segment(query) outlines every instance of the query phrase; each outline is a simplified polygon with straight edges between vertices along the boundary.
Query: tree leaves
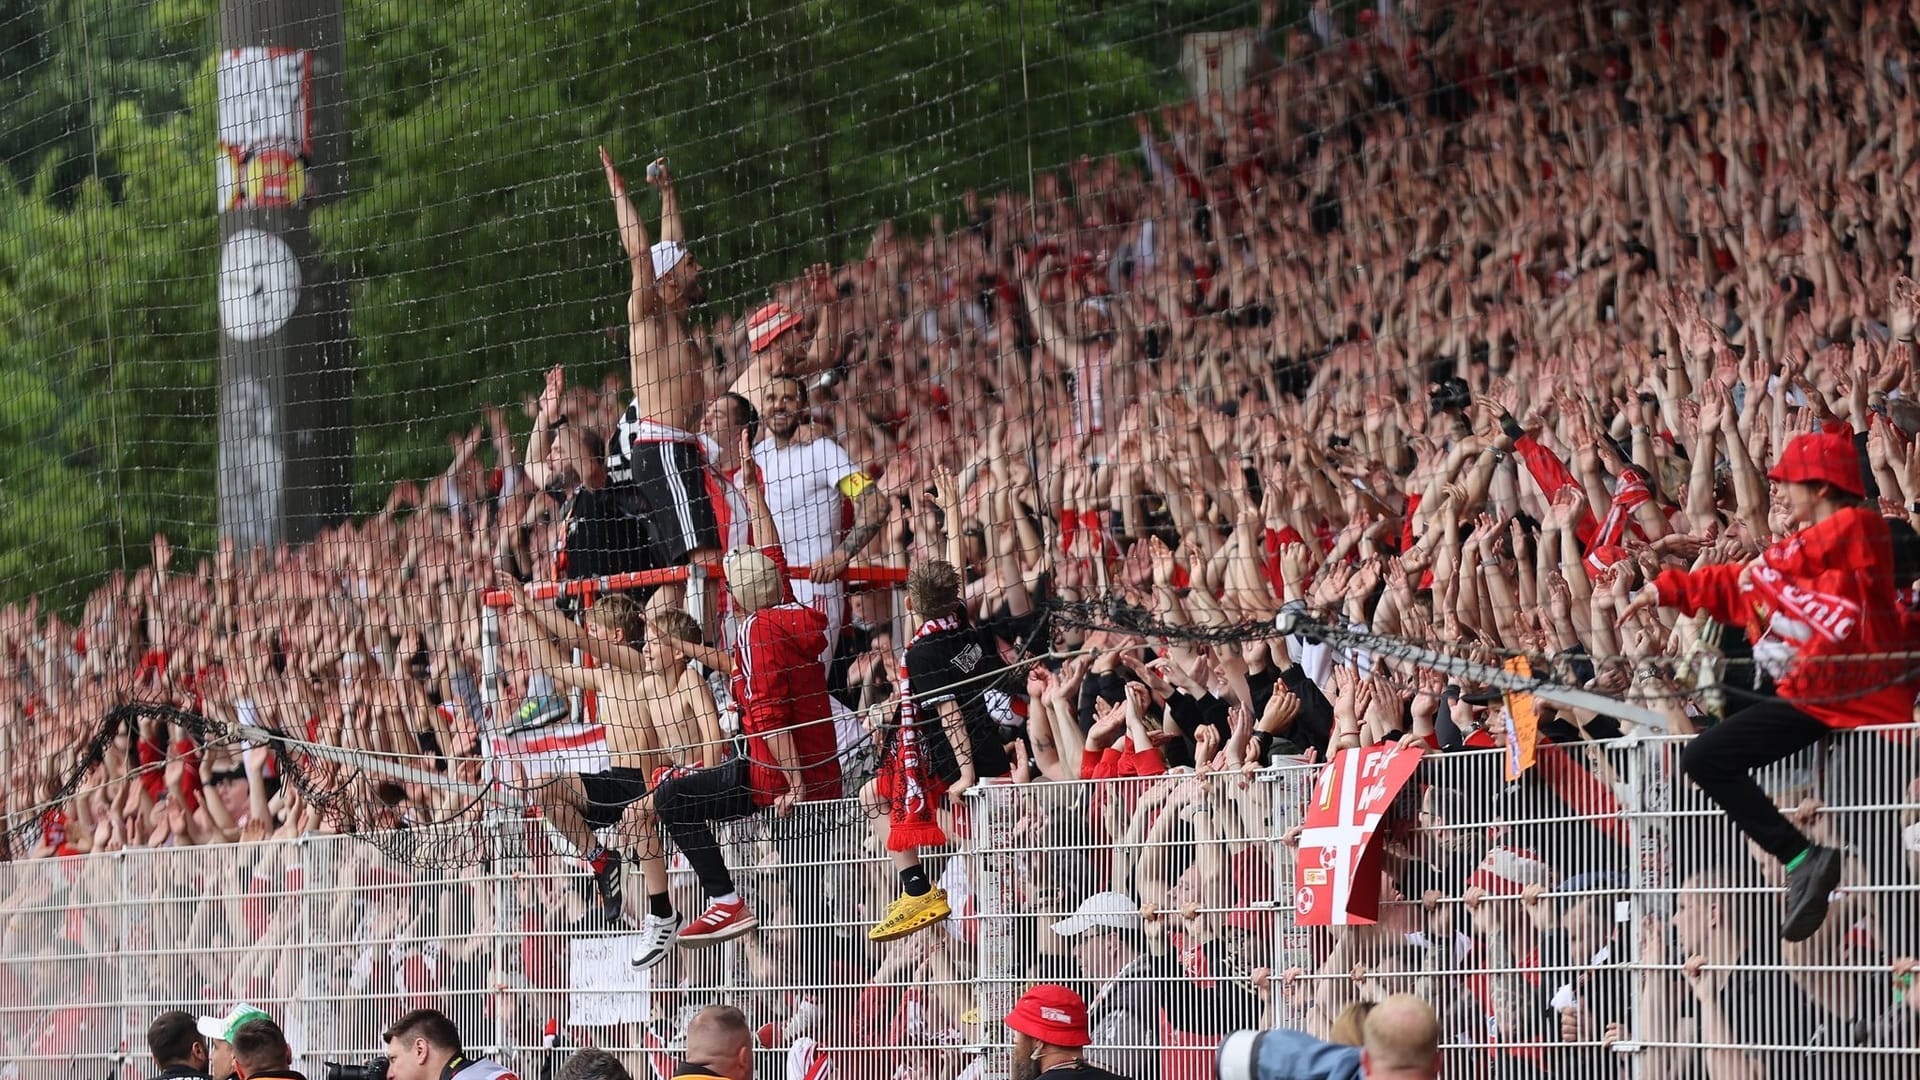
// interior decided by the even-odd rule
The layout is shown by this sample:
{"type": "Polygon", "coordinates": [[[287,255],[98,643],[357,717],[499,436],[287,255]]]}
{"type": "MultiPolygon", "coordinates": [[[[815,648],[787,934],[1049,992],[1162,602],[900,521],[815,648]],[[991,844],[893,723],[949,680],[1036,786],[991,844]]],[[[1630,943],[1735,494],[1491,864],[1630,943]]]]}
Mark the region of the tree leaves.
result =
{"type": "MultiPolygon", "coordinates": [[[[1149,27],[1223,5],[992,0],[956,5],[860,0],[638,6],[627,0],[453,0],[427,16],[396,0],[348,0],[349,189],[313,212],[315,234],[352,288],[356,507],[375,510],[395,481],[433,476],[446,466],[445,434],[471,425],[483,404],[520,400],[554,362],[593,382],[621,365],[603,329],[623,322],[626,280],[593,147],[604,142],[628,165],[671,156],[715,307],[738,311],[811,262],[858,253],[883,219],[910,226],[955,203],[963,189],[1025,188],[1029,159],[1042,169],[1133,144],[1128,114],[1162,99],[1169,83],[1149,27]]],[[[163,526],[186,554],[213,549],[217,437],[213,87],[216,5],[207,0],[108,5],[49,0],[0,19],[0,369],[28,374],[0,384],[0,454],[10,461],[0,502],[0,602],[52,588],[70,606],[108,570],[144,561],[144,536],[163,526]]]]}

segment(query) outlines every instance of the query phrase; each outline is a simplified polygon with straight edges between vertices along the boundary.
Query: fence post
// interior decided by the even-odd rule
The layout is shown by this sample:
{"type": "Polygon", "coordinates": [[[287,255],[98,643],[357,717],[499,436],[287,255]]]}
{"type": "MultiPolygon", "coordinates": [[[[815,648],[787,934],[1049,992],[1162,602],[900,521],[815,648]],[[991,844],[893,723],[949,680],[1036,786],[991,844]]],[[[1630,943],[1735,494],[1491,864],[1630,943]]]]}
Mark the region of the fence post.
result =
{"type": "Polygon", "coordinates": [[[495,730],[500,721],[498,710],[502,696],[501,623],[499,610],[484,602],[481,606],[482,628],[482,675],[480,687],[481,703],[488,716],[475,719],[483,721],[483,730],[495,730]]]}
{"type": "Polygon", "coordinates": [[[1639,981],[1652,976],[1642,968],[1640,927],[1649,916],[1665,916],[1665,900],[1676,886],[1671,874],[1671,848],[1668,816],[1673,806],[1666,759],[1671,742],[1657,739],[1630,741],[1627,746],[1629,776],[1625,804],[1633,862],[1628,904],[1629,914],[1628,941],[1635,988],[1630,1000],[1629,1074],[1636,1080],[1645,1074],[1647,1048],[1642,1041],[1651,1021],[1641,1008],[1644,995],[1637,991],[1639,981]]]}
{"type": "Polygon", "coordinates": [[[1290,1012],[1277,988],[1283,972],[1297,966],[1310,970],[1315,966],[1312,957],[1312,929],[1297,925],[1294,919],[1298,852],[1280,841],[1288,830],[1303,823],[1316,766],[1282,765],[1267,767],[1258,776],[1269,786],[1271,802],[1270,835],[1267,839],[1274,882],[1275,930],[1271,944],[1270,969],[1275,988],[1270,991],[1271,1026],[1300,1028],[1305,1022],[1304,1013],[1290,1012]]]}
{"type": "Polygon", "coordinates": [[[130,935],[130,884],[127,873],[127,850],[123,848],[114,853],[117,870],[118,887],[114,903],[117,916],[117,953],[114,962],[118,978],[118,1007],[120,1036],[115,1073],[123,1076],[132,1074],[131,1065],[135,1045],[133,1032],[128,1023],[128,1013],[132,1003],[127,975],[127,960],[130,935]]]}
{"type": "MultiPolygon", "coordinates": [[[[314,955],[313,942],[312,898],[308,888],[323,879],[313,865],[313,851],[304,832],[293,840],[301,869],[302,887],[294,898],[300,908],[300,931],[297,945],[298,955],[295,980],[304,1053],[309,1069],[316,1060],[325,1060],[316,1056],[316,1034],[311,1003],[313,993],[305,988],[323,992],[329,988],[314,977],[312,969],[314,955]]],[[[283,883],[291,876],[283,872],[283,883]]]]}
{"type": "Polygon", "coordinates": [[[1015,978],[1013,938],[1009,921],[1017,905],[1012,831],[1014,790],[1007,784],[986,783],[972,790],[973,838],[970,855],[976,862],[978,930],[976,940],[975,984],[979,1039],[983,1050],[979,1080],[1006,1080],[1011,1074],[1009,1039],[1003,1022],[1012,1005],[1015,978]]]}
{"type": "Polygon", "coordinates": [[[506,985],[503,944],[506,922],[506,887],[507,875],[504,863],[507,853],[503,832],[509,826],[497,810],[488,815],[489,827],[488,842],[492,850],[493,918],[490,947],[490,966],[485,988],[485,1006],[493,1016],[495,1045],[501,1056],[505,1058],[508,1035],[501,998],[505,994],[494,987],[506,985]]]}

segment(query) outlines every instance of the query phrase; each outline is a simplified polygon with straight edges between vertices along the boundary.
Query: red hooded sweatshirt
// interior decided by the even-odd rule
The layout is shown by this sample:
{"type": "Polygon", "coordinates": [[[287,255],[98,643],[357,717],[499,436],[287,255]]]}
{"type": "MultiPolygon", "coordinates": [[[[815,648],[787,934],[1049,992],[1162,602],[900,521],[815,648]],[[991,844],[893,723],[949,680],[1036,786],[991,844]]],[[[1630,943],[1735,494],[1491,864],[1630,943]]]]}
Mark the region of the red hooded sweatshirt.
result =
{"type": "Polygon", "coordinates": [[[1695,571],[1667,570],[1654,581],[1662,604],[1691,613],[1703,611],[1721,622],[1745,627],[1757,662],[1780,661],[1779,696],[1832,728],[1912,723],[1916,683],[1909,679],[1910,662],[1894,659],[1831,660],[1822,658],[1913,649],[1920,636],[1897,602],[1890,531],[1885,519],[1865,507],[1848,507],[1766,550],[1752,563],[1715,565],[1695,571]]]}
{"type": "Polygon", "coordinates": [[[826,646],[827,618],[817,610],[794,601],[790,587],[784,586],[787,563],[778,547],[761,548],[781,570],[785,603],[745,613],[735,641],[732,692],[741,709],[741,727],[746,736],[752,799],[756,806],[769,806],[789,788],[785,777],[771,766],[778,762],[764,736],[788,728],[808,801],[838,799],[842,794],[837,740],[826,683],[826,671],[819,658],[826,646]]]}

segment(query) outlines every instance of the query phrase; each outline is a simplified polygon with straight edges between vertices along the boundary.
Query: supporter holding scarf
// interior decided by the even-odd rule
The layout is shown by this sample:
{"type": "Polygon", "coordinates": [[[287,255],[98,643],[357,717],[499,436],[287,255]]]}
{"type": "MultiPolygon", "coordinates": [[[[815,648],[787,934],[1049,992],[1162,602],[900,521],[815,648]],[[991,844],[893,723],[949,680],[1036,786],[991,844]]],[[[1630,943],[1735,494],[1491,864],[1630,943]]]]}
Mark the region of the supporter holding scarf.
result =
{"type": "Polygon", "coordinates": [[[1789,905],[1780,935],[1788,941],[1804,941],[1820,928],[1842,869],[1842,851],[1814,843],[1785,818],[1750,772],[1791,756],[1821,740],[1831,729],[1912,724],[1914,687],[1903,661],[1861,655],[1901,652],[1920,642],[1915,625],[1897,603],[1890,525],[1865,502],[1861,468],[1853,442],[1845,434],[1815,433],[1801,435],[1788,444],[1768,478],[1783,487],[1793,522],[1806,526],[1749,562],[1665,571],[1621,610],[1622,623],[1655,606],[1705,613],[1721,622],[1745,627],[1757,661],[1773,667],[1780,698],[1753,705],[1701,734],[1684,751],[1681,767],[1742,831],[1785,866],[1789,905]]]}
{"type": "Polygon", "coordinates": [[[886,846],[900,877],[903,891],[868,935],[870,940],[887,942],[943,921],[951,914],[945,890],[934,887],[920,861],[919,848],[948,843],[937,819],[937,805],[944,799],[959,813],[959,797],[981,778],[1004,777],[1011,769],[998,726],[987,706],[986,693],[999,679],[983,678],[999,666],[997,649],[965,620],[960,573],[953,563],[935,559],[915,565],[906,580],[905,593],[910,617],[918,623],[907,647],[900,674],[899,724],[882,753],[879,774],[862,793],[878,826],[880,802],[886,802],[886,846]],[[919,713],[923,707],[931,714],[925,721],[919,713]]]}

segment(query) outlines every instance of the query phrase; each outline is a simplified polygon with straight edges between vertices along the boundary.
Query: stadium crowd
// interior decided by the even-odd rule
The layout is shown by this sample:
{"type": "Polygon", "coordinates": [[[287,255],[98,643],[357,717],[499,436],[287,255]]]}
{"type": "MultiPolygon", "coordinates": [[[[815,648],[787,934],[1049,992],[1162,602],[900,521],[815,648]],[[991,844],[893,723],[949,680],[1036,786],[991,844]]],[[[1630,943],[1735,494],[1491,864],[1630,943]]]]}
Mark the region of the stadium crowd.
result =
{"type": "MultiPolygon", "coordinates": [[[[1587,3],[1552,9],[1384,1],[1344,30],[1326,13],[1272,43],[1286,60],[1241,87],[1138,117],[1140,151],[1038,176],[1028,193],[966,194],[960,220],[914,238],[884,223],[861,260],[783,284],[753,316],[690,324],[716,470],[817,444],[876,516],[855,518],[796,564],[961,565],[964,609],[1008,662],[1034,655],[995,714],[1015,780],[1083,781],[1019,793],[1019,888],[1018,975],[1086,987],[1099,1061],[1130,1077],[1207,1075],[1207,1048],[1234,1027],[1284,1023],[1334,1037],[1354,1003],[1418,991],[1486,1076],[1618,1075],[1635,1040],[1662,1076],[1877,1075],[1874,1057],[1807,1050],[1915,1045],[1915,765],[1909,743],[1865,733],[1838,740],[1827,799],[1901,810],[1823,815],[1801,778],[1747,791],[1745,773],[1838,727],[1911,721],[1910,659],[1821,662],[1821,656],[1912,648],[1903,603],[1920,572],[1920,374],[1915,365],[1920,138],[1910,87],[1920,19],[1898,4],[1692,1],[1647,12],[1587,3]],[[1375,650],[1244,631],[1291,607],[1333,624],[1494,662],[1520,653],[1557,679],[1651,710],[1716,753],[1670,755],[1758,846],[1713,814],[1677,820],[1665,844],[1673,906],[1638,927],[1615,918],[1643,866],[1628,842],[1623,750],[1594,742],[1649,728],[1541,701],[1537,770],[1509,786],[1493,753],[1431,764],[1416,831],[1393,842],[1381,925],[1301,933],[1270,909],[1286,821],[1253,770],[1387,741],[1445,751],[1504,747],[1510,710],[1499,691],[1375,650]],[[1704,660],[1724,663],[1723,702],[1688,694],[1704,660]],[[1854,606],[1838,616],[1804,603],[1802,576],[1854,606]],[[1874,885],[1817,916],[1840,874],[1874,885]],[[1792,576],[1756,606],[1753,564],[1792,576]],[[1765,885],[1788,885],[1791,941],[1765,885]],[[773,441],[742,455],[736,435],[759,424],[773,441]]],[[[558,722],[567,710],[527,615],[508,620],[498,704],[483,696],[484,596],[506,576],[543,578],[607,476],[602,447],[647,423],[625,378],[569,388],[557,373],[529,403],[531,446],[499,409],[461,436],[441,477],[396,486],[385,510],[290,549],[220,552],[190,570],[156,537],[151,565],[100,588],[75,625],[29,606],[0,614],[0,746],[8,821],[37,821],[27,858],[244,841],[206,857],[233,900],[166,906],[125,926],[115,908],[35,913],[105,885],[32,874],[7,902],[5,1004],[48,1010],[2,1035],[15,1053],[59,1053],[102,1025],[62,1003],[71,956],[181,940],[198,951],[286,941],[317,916],[360,951],[256,952],[193,966],[208,1001],[284,999],[319,986],[415,997],[470,986],[472,1022],[537,1046],[541,1020],[564,1014],[568,936],[606,927],[593,881],[531,824],[529,873],[503,908],[470,882],[417,906],[403,888],[302,900],[279,837],[475,820],[488,806],[443,784],[358,779],[300,743],[378,754],[465,783],[538,784],[486,750],[491,735],[558,722]],[[288,734],[315,787],[369,784],[357,815],[308,805],[269,749],[154,722],[110,733],[104,762],[70,798],[55,798],[111,708],[135,699],[288,734]],[[489,933],[523,933],[521,955],[491,955],[489,933]]],[[[972,919],[883,943],[844,930],[878,922],[898,883],[858,817],[741,849],[741,886],[765,927],[726,974],[716,953],[676,952],[654,974],[656,988],[733,985],[772,1046],[835,1048],[843,1072],[959,1076],[974,1036],[972,919]]],[[[840,618],[828,686],[857,717],[889,702],[903,678],[888,593],[853,591],[840,618]]],[[[696,292],[698,240],[662,220],[662,248],[629,246],[637,276],[681,304],[696,292]]],[[[956,858],[929,870],[962,914],[975,884],[956,858]]],[[[707,764],[711,747],[665,745],[669,766],[707,764]]],[[[340,857],[341,881],[381,872],[366,853],[340,857]]],[[[1677,805],[1708,808],[1675,774],[1677,805]]],[[[654,997],[670,1038],[674,992],[654,997]]]]}

